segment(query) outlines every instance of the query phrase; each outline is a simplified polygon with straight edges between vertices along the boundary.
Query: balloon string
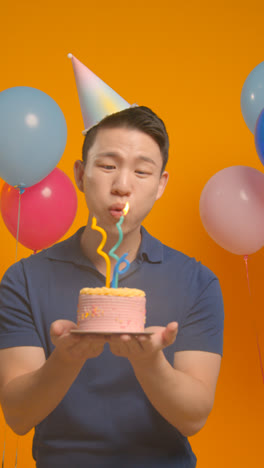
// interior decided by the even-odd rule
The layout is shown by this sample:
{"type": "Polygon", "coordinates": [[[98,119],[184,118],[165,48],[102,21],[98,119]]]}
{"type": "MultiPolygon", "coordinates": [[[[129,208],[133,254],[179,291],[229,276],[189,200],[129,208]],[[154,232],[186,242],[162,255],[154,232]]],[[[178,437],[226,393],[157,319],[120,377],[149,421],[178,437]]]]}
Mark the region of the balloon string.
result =
{"type": "Polygon", "coordinates": [[[258,351],[260,363],[261,370],[263,383],[264,383],[264,371],[262,361],[261,351],[259,343],[258,334],[256,330],[256,338],[258,351]]]}
{"type": "Polygon", "coordinates": [[[7,423],[5,423],[4,434],[4,445],[3,449],[2,462],[2,468],[4,468],[5,459],[5,455],[6,441],[6,433],[7,423]]]}
{"type": "Polygon", "coordinates": [[[16,450],[15,464],[15,468],[17,468],[18,453],[18,442],[19,438],[17,435],[16,450]]]}
{"type": "MultiPolygon", "coordinates": [[[[15,259],[17,263],[18,257],[18,247],[19,231],[20,221],[21,201],[21,196],[24,192],[26,190],[21,187],[17,186],[14,187],[19,190],[19,194],[18,211],[17,225],[16,242],[16,243],[15,259]]],[[[4,468],[5,460],[6,442],[7,430],[7,424],[5,421],[4,438],[4,443],[2,459],[2,468],[4,468]]],[[[15,468],[17,468],[18,452],[18,438],[17,436],[16,449],[15,464],[15,468]]]]}
{"type": "Polygon", "coordinates": [[[19,235],[20,219],[21,201],[21,196],[24,192],[24,189],[18,186],[14,187],[17,188],[19,190],[19,194],[18,211],[17,227],[16,240],[16,250],[15,259],[17,262],[18,258],[18,245],[19,235]]]}
{"type": "Polygon", "coordinates": [[[251,295],[251,293],[249,281],[248,266],[248,255],[245,255],[244,258],[246,269],[246,273],[248,286],[250,297],[251,295]]]}
{"type": "MultiPolygon", "coordinates": [[[[256,324],[255,326],[255,330],[256,340],[258,352],[259,360],[263,384],[264,382],[264,372],[262,358],[261,351],[259,343],[258,332],[257,334],[256,324]]],[[[249,292],[250,296],[251,296],[250,286],[249,282],[248,265],[248,255],[245,255],[244,258],[246,269],[247,280],[249,292]]]]}

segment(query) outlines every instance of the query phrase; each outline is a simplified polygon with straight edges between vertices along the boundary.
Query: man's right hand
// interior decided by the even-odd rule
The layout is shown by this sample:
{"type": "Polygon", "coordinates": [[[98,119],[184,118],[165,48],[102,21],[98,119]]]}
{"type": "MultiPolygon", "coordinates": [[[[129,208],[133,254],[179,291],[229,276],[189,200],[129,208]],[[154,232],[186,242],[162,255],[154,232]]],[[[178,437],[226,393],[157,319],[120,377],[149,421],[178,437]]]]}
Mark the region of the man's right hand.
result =
{"type": "Polygon", "coordinates": [[[71,333],[71,330],[78,329],[76,323],[66,320],[57,320],[51,324],[50,330],[50,334],[52,342],[56,348],[57,352],[62,360],[71,363],[78,361],[82,361],[84,362],[88,359],[99,356],[103,352],[104,346],[107,340],[104,336],[98,335],[81,335],[71,333]]]}

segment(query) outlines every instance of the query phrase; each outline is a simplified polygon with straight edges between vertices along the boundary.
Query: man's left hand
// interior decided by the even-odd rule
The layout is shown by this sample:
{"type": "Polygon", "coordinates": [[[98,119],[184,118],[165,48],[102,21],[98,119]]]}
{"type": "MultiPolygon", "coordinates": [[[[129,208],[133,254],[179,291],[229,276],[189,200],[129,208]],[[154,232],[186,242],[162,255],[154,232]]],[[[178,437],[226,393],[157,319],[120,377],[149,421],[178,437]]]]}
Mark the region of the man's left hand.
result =
{"type": "Polygon", "coordinates": [[[176,338],[178,330],[178,322],[171,322],[165,327],[159,327],[155,326],[146,328],[145,331],[154,333],[150,335],[132,335],[126,334],[118,336],[113,335],[108,339],[110,347],[112,353],[118,356],[128,358],[132,363],[139,362],[143,363],[156,357],[157,353],[174,342],[176,338]]]}

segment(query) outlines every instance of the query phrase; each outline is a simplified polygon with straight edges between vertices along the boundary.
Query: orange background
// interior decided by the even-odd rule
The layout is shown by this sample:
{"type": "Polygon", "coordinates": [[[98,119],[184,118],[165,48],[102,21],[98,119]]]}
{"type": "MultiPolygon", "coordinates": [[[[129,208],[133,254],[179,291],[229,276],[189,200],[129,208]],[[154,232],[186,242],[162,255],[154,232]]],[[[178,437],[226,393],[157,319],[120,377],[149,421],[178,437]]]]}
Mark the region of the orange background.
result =
{"type": "MultiPolygon", "coordinates": [[[[256,153],[253,137],[243,120],[240,108],[240,94],[244,81],[252,69],[264,60],[263,1],[223,0],[214,2],[205,0],[182,2],[164,0],[160,2],[134,0],[130,7],[121,2],[101,0],[96,7],[83,0],[76,0],[69,4],[58,0],[37,4],[34,0],[14,1],[1,5],[1,63],[0,90],[16,86],[29,86],[37,88],[48,94],[57,102],[64,114],[68,128],[68,139],[65,151],[58,165],[73,181],[72,165],[74,160],[80,158],[83,124],[71,62],[67,57],[69,51],[130,103],[144,104],[153,108],[166,122],[171,140],[170,161],[168,167],[171,177],[165,194],[146,221],[145,226],[165,243],[202,261],[219,276],[223,292],[226,312],[224,354],[214,408],[204,429],[190,440],[198,458],[198,468],[247,467],[260,466],[262,458],[264,402],[264,390],[256,342],[255,327],[258,331],[261,350],[264,359],[263,279],[264,271],[264,248],[249,258],[249,274],[252,296],[249,295],[243,258],[226,252],[211,240],[205,231],[199,217],[199,200],[202,189],[209,178],[224,167],[243,164],[264,171],[256,153]]],[[[15,260],[15,241],[0,218],[1,260],[1,275],[15,260]]],[[[32,433],[18,439],[18,468],[30,468],[34,466],[31,456],[32,433]]],[[[17,437],[7,428],[6,462],[5,468],[13,467],[17,437]]],[[[86,222],[87,214],[83,198],[79,195],[79,211],[67,237],[86,222]]],[[[0,452],[4,443],[4,422],[1,416],[0,452]]],[[[32,253],[20,245],[18,252],[19,259],[32,253]]]]}

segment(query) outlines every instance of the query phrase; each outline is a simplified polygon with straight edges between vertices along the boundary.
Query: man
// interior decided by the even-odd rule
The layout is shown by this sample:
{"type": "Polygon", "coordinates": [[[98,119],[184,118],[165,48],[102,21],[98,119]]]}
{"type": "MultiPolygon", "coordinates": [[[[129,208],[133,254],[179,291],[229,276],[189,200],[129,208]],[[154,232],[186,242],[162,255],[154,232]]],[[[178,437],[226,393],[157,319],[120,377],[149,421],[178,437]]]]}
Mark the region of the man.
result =
{"type": "Polygon", "coordinates": [[[168,154],[168,137],[163,122],[147,107],[133,107],[107,117],[87,133],[83,147],[83,161],[77,161],[74,167],[76,184],[85,195],[89,213],[88,224],[69,239],[12,266],[3,278],[0,293],[1,326],[0,331],[0,399],[7,422],[17,434],[24,434],[36,426],[33,453],[38,468],[76,467],[178,467],[193,468],[196,464],[196,458],[191,449],[187,437],[196,433],[203,427],[212,408],[222,352],[223,312],[222,297],[218,281],[208,269],[185,255],[163,245],[147,233],[141,225],[157,199],[161,198],[169,176],[165,170],[168,154]],[[96,250],[101,239],[100,234],[90,228],[92,216],[96,216],[98,225],[107,231],[106,253],[116,243],[118,236],[116,225],[128,200],[130,209],[123,223],[123,241],[118,251],[119,257],[127,251],[130,268],[119,280],[119,286],[144,289],[147,299],[147,325],[154,333],[149,336],[78,336],[69,332],[76,327],[76,312],[79,290],[83,287],[100,287],[105,285],[105,262],[96,250]]]}

